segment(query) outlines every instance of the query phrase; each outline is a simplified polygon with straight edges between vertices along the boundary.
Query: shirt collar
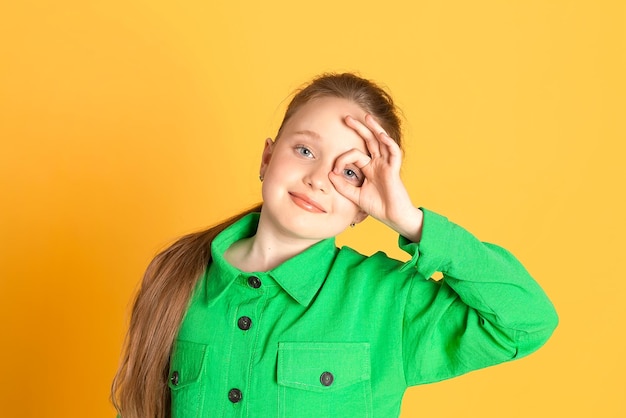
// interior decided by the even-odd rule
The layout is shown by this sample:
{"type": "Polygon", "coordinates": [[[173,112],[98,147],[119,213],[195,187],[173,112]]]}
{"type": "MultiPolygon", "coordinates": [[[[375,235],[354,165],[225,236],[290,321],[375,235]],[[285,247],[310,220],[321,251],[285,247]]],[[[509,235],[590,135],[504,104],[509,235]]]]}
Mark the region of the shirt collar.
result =
{"type": "MultiPolygon", "coordinates": [[[[332,266],[338,251],[333,237],[319,242],[267,272],[256,272],[266,274],[272,278],[294,299],[303,306],[308,306],[323,284],[332,266]]],[[[223,254],[235,241],[255,235],[257,229],[260,213],[251,213],[236,222],[217,235],[213,241],[211,248],[212,261],[215,274],[210,275],[211,280],[207,280],[207,290],[209,295],[215,297],[222,293],[236,278],[242,276],[254,276],[255,272],[244,272],[234,267],[224,259],[223,254]]]]}

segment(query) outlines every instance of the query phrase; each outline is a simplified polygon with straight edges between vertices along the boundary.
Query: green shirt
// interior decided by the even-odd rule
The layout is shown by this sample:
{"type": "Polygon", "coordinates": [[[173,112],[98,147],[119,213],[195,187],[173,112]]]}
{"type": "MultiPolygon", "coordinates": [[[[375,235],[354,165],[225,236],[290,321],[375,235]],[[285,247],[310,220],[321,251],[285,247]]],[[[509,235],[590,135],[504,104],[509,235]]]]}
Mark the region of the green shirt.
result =
{"type": "Polygon", "coordinates": [[[468,232],[439,215],[424,210],[423,238],[418,245],[400,237],[399,246],[413,257],[405,263],[389,258],[382,252],[366,257],[347,247],[337,249],[333,238],[322,241],[270,271],[243,273],[224,260],[223,253],[232,243],[255,234],[258,221],[258,213],[247,216],[218,235],[212,245],[212,263],[200,280],[180,329],[171,358],[169,385],[171,389],[173,418],[210,417],[395,417],[399,415],[403,393],[408,386],[438,381],[526,355],[543,345],[555,328],[558,320],[551,302],[519,262],[507,251],[495,245],[480,242],[468,232]],[[440,282],[429,279],[437,270],[445,276],[440,282]]]}

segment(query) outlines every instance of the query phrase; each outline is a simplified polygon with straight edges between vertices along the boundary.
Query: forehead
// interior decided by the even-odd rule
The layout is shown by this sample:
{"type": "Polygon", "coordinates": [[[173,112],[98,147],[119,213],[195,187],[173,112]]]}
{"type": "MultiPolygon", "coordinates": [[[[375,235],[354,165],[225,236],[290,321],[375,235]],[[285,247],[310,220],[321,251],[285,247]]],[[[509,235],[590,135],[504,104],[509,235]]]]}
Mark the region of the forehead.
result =
{"type": "Polygon", "coordinates": [[[366,112],[359,106],[350,100],[331,97],[312,99],[295,112],[283,127],[283,135],[289,136],[304,133],[323,141],[329,141],[339,147],[347,150],[354,148],[365,150],[365,144],[362,138],[351,128],[344,123],[345,117],[349,115],[363,123],[366,112]]]}

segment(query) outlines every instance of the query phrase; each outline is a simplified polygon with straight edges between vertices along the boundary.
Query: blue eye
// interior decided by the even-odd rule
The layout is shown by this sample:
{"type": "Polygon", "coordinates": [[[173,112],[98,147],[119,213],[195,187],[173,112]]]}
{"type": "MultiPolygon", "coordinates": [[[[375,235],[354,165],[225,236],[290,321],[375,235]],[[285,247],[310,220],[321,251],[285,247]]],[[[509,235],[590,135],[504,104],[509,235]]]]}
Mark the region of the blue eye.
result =
{"type": "Polygon", "coordinates": [[[362,185],[363,181],[361,177],[361,174],[357,172],[354,170],[347,168],[343,170],[345,176],[350,180],[356,182],[359,186],[362,185]]]}
{"type": "Polygon", "coordinates": [[[304,146],[300,145],[299,145],[295,147],[295,148],[298,153],[304,157],[309,158],[313,157],[311,150],[304,146]]]}

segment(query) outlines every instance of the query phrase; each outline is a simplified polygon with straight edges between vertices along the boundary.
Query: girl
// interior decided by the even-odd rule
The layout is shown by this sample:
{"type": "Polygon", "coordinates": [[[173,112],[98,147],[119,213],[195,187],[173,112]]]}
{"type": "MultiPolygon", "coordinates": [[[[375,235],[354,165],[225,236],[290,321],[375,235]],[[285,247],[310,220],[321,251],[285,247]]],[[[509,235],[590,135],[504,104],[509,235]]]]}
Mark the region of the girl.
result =
{"type": "Polygon", "coordinates": [[[408,386],[433,382],[527,355],[545,343],[558,323],[554,308],[537,283],[511,254],[499,246],[480,242],[467,231],[431,211],[414,206],[400,178],[400,123],[391,96],[371,82],[351,74],[328,74],[317,78],[296,94],[289,105],[275,140],[267,139],[261,160],[262,205],[208,230],[182,237],[150,263],[135,301],[122,362],[113,383],[112,396],[119,414],[124,418],[167,417],[398,417],[403,393],[408,386]],[[362,221],[370,215],[399,233],[399,246],[413,257],[404,264],[379,252],[368,258],[347,247],[335,248],[334,237],[347,227],[362,221]],[[444,277],[440,282],[428,279],[438,270],[444,277]]]}

